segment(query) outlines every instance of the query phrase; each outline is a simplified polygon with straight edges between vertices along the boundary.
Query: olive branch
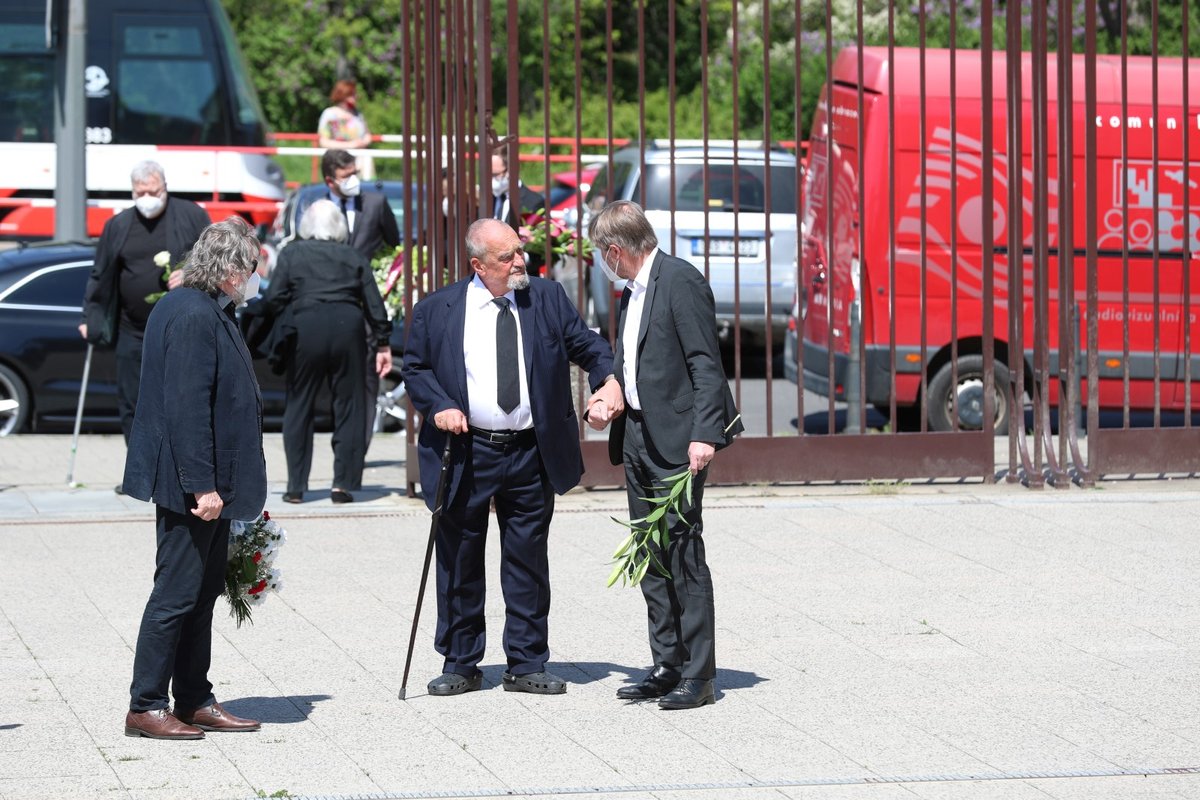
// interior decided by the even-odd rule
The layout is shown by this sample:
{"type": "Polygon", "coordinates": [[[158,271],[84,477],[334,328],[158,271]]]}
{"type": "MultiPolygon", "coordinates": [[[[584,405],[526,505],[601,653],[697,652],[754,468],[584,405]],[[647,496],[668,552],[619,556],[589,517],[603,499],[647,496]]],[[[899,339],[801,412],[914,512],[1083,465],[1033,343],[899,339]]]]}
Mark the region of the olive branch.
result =
{"type": "MultiPolygon", "coordinates": [[[[623,585],[636,586],[641,582],[651,567],[662,576],[669,579],[671,574],[658,559],[651,547],[654,543],[663,553],[667,550],[669,542],[668,512],[673,512],[677,518],[683,518],[685,511],[693,507],[693,474],[689,468],[681,472],[663,478],[662,490],[670,487],[667,496],[639,498],[656,506],[645,517],[627,521],[611,517],[613,521],[629,529],[630,533],[619,545],[613,555],[614,567],[605,586],[612,587],[619,578],[623,585]]],[[[739,412],[721,432],[726,435],[742,416],[739,412]]]]}
{"type": "Polygon", "coordinates": [[[683,518],[685,508],[691,508],[693,476],[689,468],[681,472],[664,478],[664,488],[671,487],[666,496],[641,498],[656,506],[645,517],[634,520],[626,521],[611,517],[615,522],[630,529],[630,533],[621,543],[613,554],[615,566],[607,581],[607,586],[612,587],[619,578],[623,585],[637,586],[652,566],[663,577],[670,578],[670,574],[654,553],[651,544],[656,544],[660,550],[666,552],[668,545],[669,528],[667,513],[672,510],[677,517],[683,518]]]}

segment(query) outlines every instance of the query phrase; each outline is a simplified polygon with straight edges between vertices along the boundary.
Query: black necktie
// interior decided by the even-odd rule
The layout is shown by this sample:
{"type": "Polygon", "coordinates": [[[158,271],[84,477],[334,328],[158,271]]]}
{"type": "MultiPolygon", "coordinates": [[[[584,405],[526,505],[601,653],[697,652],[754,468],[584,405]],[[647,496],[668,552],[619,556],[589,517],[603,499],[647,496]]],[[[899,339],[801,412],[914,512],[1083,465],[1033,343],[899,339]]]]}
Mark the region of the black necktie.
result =
{"type": "Polygon", "coordinates": [[[510,309],[508,298],[501,297],[492,299],[499,309],[496,330],[497,380],[497,399],[499,407],[506,413],[511,413],[520,403],[517,344],[517,334],[516,321],[510,309]]]}
{"type": "Polygon", "coordinates": [[[347,223],[348,232],[353,233],[352,228],[351,219],[348,212],[353,209],[353,201],[348,198],[341,199],[342,211],[347,223]]]}
{"type": "Polygon", "coordinates": [[[493,219],[503,219],[502,211],[503,211],[504,196],[502,195],[495,198],[493,219]]]}

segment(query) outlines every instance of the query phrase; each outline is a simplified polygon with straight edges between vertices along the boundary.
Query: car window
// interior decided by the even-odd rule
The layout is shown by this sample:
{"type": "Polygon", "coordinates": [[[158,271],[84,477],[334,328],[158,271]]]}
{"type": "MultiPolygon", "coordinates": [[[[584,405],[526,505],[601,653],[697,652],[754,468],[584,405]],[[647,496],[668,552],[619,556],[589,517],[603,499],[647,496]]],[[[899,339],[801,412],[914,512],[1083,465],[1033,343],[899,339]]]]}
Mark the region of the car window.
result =
{"type": "MultiPolygon", "coordinates": [[[[621,188],[626,184],[633,169],[633,163],[621,161],[614,164],[613,173],[616,179],[611,182],[608,165],[603,166],[597,174],[588,192],[587,199],[587,206],[594,211],[598,210],[610,201],[623,199],[621,188]],[[616,188],[610,190],[610,183],[616,188]]],[[[638,199],[635,193],[632,198],[638,199]]]]}
{"type": "Polygon", "coordinates": [[[2,302],[6,304],[68,307],[73,308],[82,308],[82,301],[90,266],[82,265],[55,269],[50,269],[35,273],[33,277],[3,295],[2,302]]]}
{"type": "MultiPolygon", "coordinates": [[[[675,210],[683,212],[694,211],[727,212],[734,210],[736,196],[738,210],[748,212],[762,212],[768,208],[764,164],[739,163],[736,169],[732,163],[711,163],[706,170],[703,164],[675,164],[675,210]],[[706,196],[705,189],[706,172],[708,183],[706,196]]],[[[771,171],[770,213],[794,214],[796,210],[795,197],[795,166],[773,165],[771,171]]],[[[670,210],[670,165],[663,164],[647,166],[646,210],[670,210]]],[[[636,198],[641,191],[638,186],[633,194],[636,198]]]]}

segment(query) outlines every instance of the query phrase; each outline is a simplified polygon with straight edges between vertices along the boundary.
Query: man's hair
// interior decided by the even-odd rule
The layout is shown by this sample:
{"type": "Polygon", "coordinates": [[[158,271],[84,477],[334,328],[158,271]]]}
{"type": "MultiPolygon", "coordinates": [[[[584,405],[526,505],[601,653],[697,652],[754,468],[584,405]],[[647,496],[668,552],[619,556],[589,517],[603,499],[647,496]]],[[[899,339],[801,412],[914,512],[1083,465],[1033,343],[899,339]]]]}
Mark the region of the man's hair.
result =
{"type": "Polygon", "coordinates": [[[314,202],[304,213],[299,224],[299,235],[301,239],[310,239],[340,242],[344,243],[348,241],[349,233],[346,219],[335,203],[326,199],[321,199],[314,202]]]}
{"type": "Polygon", "coordinates": [[[331,180],[335,179],[337,170],[356,164],[355,156],[346,150],[338,149],[328,149],[322,157],[321,166],[323,177],[331,180]]]}
{"type": "Polygon", "coordinates": [[[259,251],[259,243],[248,223],[240,216],[232,216],[221,222],[212,224],[203,230],[192,250],[188,253],[183,272],[183,285],[211,293],[215,291],[231,276],[248,273],[257,259],[259,251]]]}
{"type": "Polygon", "coordinates": [[[153,177],[157,177],[164,185],[166,184],[164,171],[161,165],[154,161],[150,160],[144,160],[137,163],[133,168],[131,172],[131,184],[147,181],[153,177]]]}
{"type": "Polygon", "coordinates": [[[605,206],[591,218],[588,229],[588,237],[595,248],[601,251],[614,244],[629,252],[644,256],[658,245],[657,237],[643,210],[637,203],[627,200],[619,200],[605,206]]]}
{"type": "Polygon", "coordinates": [[[482,218],[471,223],[465,234],[465,240],[468,258],[483,259],[489,250],[485,238],[485,234],[488,228],[499,225],[512,230],[503,221],[490,218],[482,218]]]}
{"type": "Polygon", "coordinates": [[[330,94],[329,98],[331,105],[338,105],[348,97],[356,94],[356,81],[348,79],[343,79],[335,82],[330,94]]]}
{"type": "Polygon", "coordinates": [[[502,161],[505,171],[507,171],[509,166],[509,155],[507,146],[504,146],[497,148],[493,151],[493,155],[498,156],[502,161]]]}

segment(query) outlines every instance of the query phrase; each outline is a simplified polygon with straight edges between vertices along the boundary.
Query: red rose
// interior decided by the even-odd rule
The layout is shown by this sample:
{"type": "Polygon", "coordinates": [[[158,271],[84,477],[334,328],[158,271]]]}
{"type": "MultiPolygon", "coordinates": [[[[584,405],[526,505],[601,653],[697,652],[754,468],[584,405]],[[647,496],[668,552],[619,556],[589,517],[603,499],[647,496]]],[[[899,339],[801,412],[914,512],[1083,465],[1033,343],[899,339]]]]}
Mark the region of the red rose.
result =
{"type": "Polygon", "coordinates": [[[264,521],[269,521],[270,517],[269,513],[265,510],[262,513],[262,517],[264,521]]]}
{"type": "Polygon", "coordinates": [[[267,580],[261,580],[246,592],[250,595],[256,595],[264,591],[267,587],[267,580]]]}
{"type": "Polygon", "coordinates": [[[260,551],[256,551],[253,557],[253,563],[258,564],[262,559],[262,554],[260,551]]]}

